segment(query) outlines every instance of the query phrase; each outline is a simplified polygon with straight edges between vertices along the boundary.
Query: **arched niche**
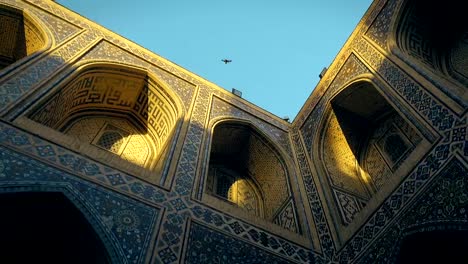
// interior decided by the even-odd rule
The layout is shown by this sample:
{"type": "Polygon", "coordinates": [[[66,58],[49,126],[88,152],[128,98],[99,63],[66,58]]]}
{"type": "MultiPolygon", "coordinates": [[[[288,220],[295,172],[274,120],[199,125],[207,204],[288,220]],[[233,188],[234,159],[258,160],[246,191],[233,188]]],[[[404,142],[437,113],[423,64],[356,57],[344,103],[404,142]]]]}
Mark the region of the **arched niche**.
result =
{"type": "Polygon", "coordinates": [[[176,137],[176,133],[182,122],[183,109],[177,96],[170,91],[165,85],[141,70],[113,65],[97,65],[84,67],[57,87],[52,94],[28,111],[27,117],[36,123],[60,133],[67,137],[50,135],[42,127],[30,127],[68,146],[111,165],[113,165],[154,183],[159,183],[162,168],[176,137]]]}
{"type": "Polygon", "coordinates": [[[465,9],[462,1],[451,0],[440,2],[429,3],[423,0],[406,0],[402,6],[394,26],[396,45],[403,55],[403,59],[410,58],[410,63],[423,70],[423,74],[427,76],[434,75],[440,78],[439,83],[445,83],[445,80],[449,80],[449,84],[444,84],[443,87],[450,96],[464,105],[468,97],[466,92],[468,85],[468,27],[466,21],[465,9]]]}
{"type": "Polygon", "coordinates": [[[46,46],[46,35],[42,29],[25,13],[21,11],[4,5],[0,5],[0,70],[1,70],[21,59],[26,57],[42,49],[46,46]]]}
{"type": "Polygon", "coordinates": [[[286,165],[276,147],[251,124],[233,121],[223,121],[215,125],[213,130],[209,160],[207,180],[205,192],[222,200],[227,201],[233,205],[241,208],[250,214],[261,217],[269,221],[273,221],[275,216],[290,196],[289,184],[287,179],[288,175],[286,165]]]}
{"type": "Polygon", "coordinates": [[[424,139],[415,127],[404,119],[400,114],[379,92],[372,82],[365,81],[358,81],[351,84],[331,99],[328,112],[322,124],[319,152],[322,167],[330,185],[333,198],[336,202],[344,225],[350,224],[354,218],[366,205],[371,198],[375,199],[375,194],[382,191],[388,192],[409,170],[411,166],[408,162],[414,163],[415,156],[420,151],[415,151],[421,144],[424,139]]]}
{"type": "Polygon", "coordinates": [[[58,192],[9,192],[0,194],[0,206],[2,213],[0,220],[0,229],[1,233],[0,240],[1,251],[0,258],[0,263],[84,263],[109,264],[113,262],[105,246],[91,224],[75,205],[64,195],[58,192]]]}

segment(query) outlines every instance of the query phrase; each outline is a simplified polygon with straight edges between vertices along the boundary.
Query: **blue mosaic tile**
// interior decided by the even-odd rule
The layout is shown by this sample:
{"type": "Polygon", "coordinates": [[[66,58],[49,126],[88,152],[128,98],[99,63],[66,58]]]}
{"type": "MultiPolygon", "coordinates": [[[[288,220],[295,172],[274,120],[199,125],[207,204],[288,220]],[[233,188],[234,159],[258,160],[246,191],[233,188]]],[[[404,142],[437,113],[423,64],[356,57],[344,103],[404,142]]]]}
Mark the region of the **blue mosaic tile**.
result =
{"type": "Polygon", "coordinates": [[[110,183],[114,186],[121,185],[126,183],[123,179],[121,175],[122,174],[116,173],[112,174],[110,174],[106,175],[106,176],[110,183]]]}
{"type": "MultiPolygon", "coordinates": [[[[468,170],[459,160],[453,158],[435,178],[430,184],[427,191],[417,199],[413,201],[406,212],[398,218],[396,222],[391,224],[381,236],[367,249],[365,254],[361,254],[357,262],[362,263],[395,263],[401,241],[406,233],[411,229],[411,233],[435,230],[468,230],[468,178],[466,177],[468,170]]],[[[350,249],[345,249],[346,253],[342,253],[341,262],[349,262],[354,255],[349,254],[350,249]]]]}
{"type": "Polygon", "coordinates": [[[249,244],[233,237],[226,235],[194,222],[192,222],[189,235],[187,251],[185,255],[185,263],[243,263],[247,264],[250,263],[254,264],[263,263],[269,263],[273,264],[280,263],[294,263],[249,244]]]}
{"type": "Polygon", "coordinates": [[[97,223],[91,223],[97,231],[103,230],[101,237],[106,237],[110,239],[111,247],[115,247],[116,257],[124,263],[143,263],[151,242],[156,222],[159,218],[159,209],[145,205],[132,199],[126,197],[56,169],[23,155],[4,148],[0,146],[0,193],[7,187],[22,186],[24,192],[30,188],[35,188],[39,186],[43,190],[60,186],[72,195],[72,201],[76,200],[75,205],[82,204],[90,212],[97,223]]]}

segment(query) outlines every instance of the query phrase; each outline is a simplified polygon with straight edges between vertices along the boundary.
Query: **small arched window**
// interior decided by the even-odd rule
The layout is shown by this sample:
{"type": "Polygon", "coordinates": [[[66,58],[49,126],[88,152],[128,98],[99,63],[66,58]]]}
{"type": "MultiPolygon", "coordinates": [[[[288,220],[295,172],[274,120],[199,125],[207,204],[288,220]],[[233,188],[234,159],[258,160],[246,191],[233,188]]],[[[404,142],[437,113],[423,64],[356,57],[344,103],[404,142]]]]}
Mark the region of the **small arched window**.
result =
{"type": "Polygon", "coordinates": [[[101,136],[96,144],[101,147],[105,149],[115,153],[119,153],[120,147],[122,146],[124,138],[122,134],[116,131],[105,131],[101,136]]]}
{"type": "Polygon", "coordinates": [[[121,154],[123,145],[126,141],[126,137],[130,135],[130,133],[121,129],[110,124],[106,124],[98,135],[94,143],[95,145],[107,150],[116,154],[121,154]]]}
{"type": "Polygon", "coordinates": [[[240,175],[236,172],[219,165],[211,168],[212,185],[209,189],[213,189],[216,196],[224,199],[255,215],[260,216],[263,214],[262,207],[263,200],[258,186],[250,178],[240,175]]]}
{"type": "Polygon", "coordinates": [[[404,141],[400,135],[395,133],[390,135],[386,137],[384,145],[384,150],[386,154],[387,155],[388,155],[392,163],[395,164],[402,158],[405,153],[409,148],[408,144],[404,141]]]}
{"type": "Polygon", "coordinates": [[[226,173],[223,173],[220,171],[215,174],[217,174],[215,178],[216,180],[215,187],[216,191],[216,195],[217,195],[228,200],[235,202],[233,195],[233,188],[230,188],[235,185],[236,179],[236,178],[226,173]]]}

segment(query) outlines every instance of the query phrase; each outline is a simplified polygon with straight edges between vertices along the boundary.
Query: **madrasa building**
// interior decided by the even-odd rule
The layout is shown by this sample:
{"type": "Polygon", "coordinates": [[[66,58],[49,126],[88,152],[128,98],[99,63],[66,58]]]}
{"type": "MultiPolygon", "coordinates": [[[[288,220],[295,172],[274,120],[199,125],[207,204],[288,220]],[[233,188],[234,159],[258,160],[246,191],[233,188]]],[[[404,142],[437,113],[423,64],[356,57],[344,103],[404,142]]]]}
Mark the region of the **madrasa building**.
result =
{"type": "Polygon", "coordinates": [[[462,1],[429,2],[420,0],[375,0],[369,8],[292,122],[288,122],[52,1],[46,0],[0,0],[0,263],[364,263],[427,263],[437,260],[447,264],[461,258],[468,264],[468,145],[467,141],[468,29],[462,1]]]}

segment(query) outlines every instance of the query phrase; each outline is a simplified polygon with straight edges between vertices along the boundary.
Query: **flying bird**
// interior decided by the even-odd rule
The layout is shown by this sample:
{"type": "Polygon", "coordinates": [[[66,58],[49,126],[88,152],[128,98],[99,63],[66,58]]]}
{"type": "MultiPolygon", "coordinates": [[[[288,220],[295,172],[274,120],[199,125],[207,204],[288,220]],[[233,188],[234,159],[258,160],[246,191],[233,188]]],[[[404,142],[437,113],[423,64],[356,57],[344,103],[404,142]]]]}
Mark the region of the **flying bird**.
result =
{"type": "Polygon", "coordinates": [[[223,59],[220,61],[222,61],[226,64],[232,62],[232,60],[227,59],[223,59]]]}

